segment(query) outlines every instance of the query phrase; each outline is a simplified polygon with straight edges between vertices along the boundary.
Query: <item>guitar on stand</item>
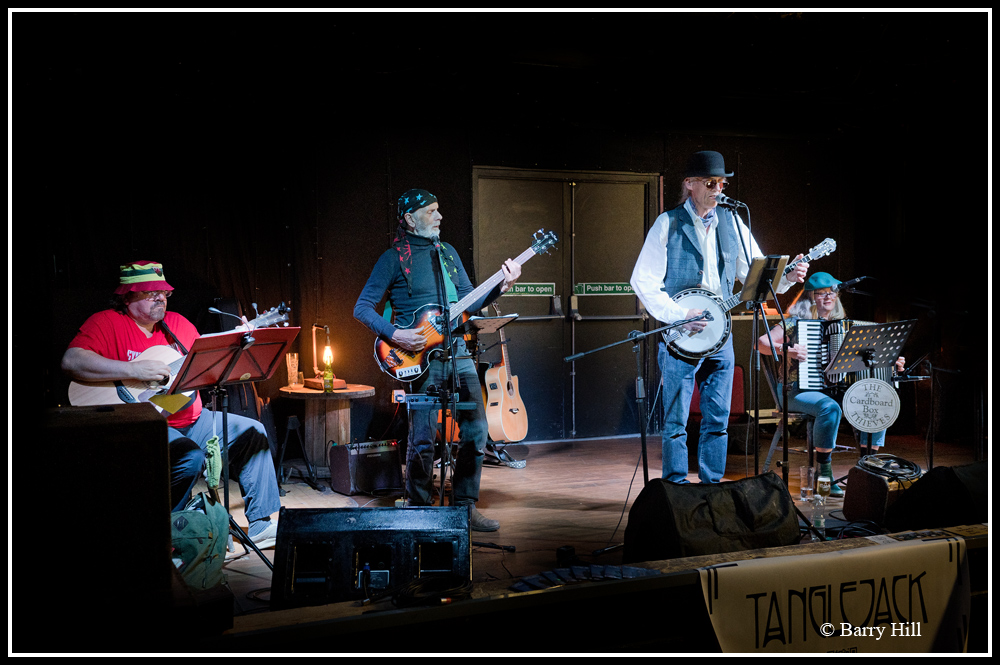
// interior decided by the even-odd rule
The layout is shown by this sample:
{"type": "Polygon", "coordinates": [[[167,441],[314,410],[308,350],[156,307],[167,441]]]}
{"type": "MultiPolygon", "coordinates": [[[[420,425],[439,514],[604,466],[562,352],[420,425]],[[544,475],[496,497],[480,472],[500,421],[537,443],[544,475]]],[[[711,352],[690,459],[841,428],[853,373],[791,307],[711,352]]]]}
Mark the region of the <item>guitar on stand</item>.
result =
{"type": "MultiPolygon", "coordinates": [[[[498,463],[515,468],[523,468],[526,462],[514,460],[502,448],[498,449],[492,443],[506,443],[522,441],[526,436],[528,429],[528,417],[519,392],[518,376],[512,374],[510,359],[504,330],[500,327],[501,362],[487,369],[484,376],[484,401],[491,442],[487,442],[487,454],[497,457],[498,463]]],[[[499,317],[501,315],[499,306],[493,302],[493,307],[499,317]]]]}

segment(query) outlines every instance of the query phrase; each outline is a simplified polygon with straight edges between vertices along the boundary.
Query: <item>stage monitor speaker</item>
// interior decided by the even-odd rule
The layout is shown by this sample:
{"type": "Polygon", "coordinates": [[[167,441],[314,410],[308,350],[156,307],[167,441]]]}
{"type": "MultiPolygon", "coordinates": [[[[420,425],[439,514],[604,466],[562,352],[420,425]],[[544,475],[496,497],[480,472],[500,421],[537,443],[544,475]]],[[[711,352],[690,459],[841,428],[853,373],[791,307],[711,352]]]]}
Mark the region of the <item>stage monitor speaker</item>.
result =
{"type": "Polygon", "coordinates": [[[434,575],[452,575],[471,581],[471,545],[468,506],[445,507],[297,509],[282,508],[279,514],[271,589],[271,609],[278,609],[381,597],[419,577],[434,575]]]}
{"type": "Polygon", "coordinates": [[[372,495],[380,491],[402,490],[403,484],[398,441],[386,441],[357,443],[338,445],[330,441],[328,455],[332,490],[345,495],[365,494],[372,495]]]}
{"type": "Polygon", "coordinates": [[[909,488],[917,482],[918,478],[898,478],[879,473],[878,467],[866,465],[864,458],[848,472],[843,508],[844,517],[851,522],[869,521],[883,526],[887,509],[909,488]]]}
{"type": "Polygon", "coordinates": [[[791,496],[776,473],[769,473],[732,482],[712,484],[678,484],[659,479],[651,480],[637,497],[630,511],[624,539],[623,563],[651,561],[796,544],[801,538],[791,496]]]}
{"type": "Polygon", "coordinates": [[[15,493],[17,524],[13,535],[22,546],[15,549],[14,601],[22,617],[41,616],[30,609],[36,603],[44,604],[45,612],[74,589],[72,579],[87,587],[85,607],[66,621],[57,621],[59,638],[54,641],[52,631],[35,631],[48,637],[38,645],[45,651],[133,650],[142,634],[146,648],[164,647],[153,642],[159,629],[166,626],[170,611],[172,582],[169,465],[167,422],[150,403],[51,408],[45,413],[37,443],[21,439],[15,447],[17,485],[23,491],[29,481],[37,491],[15,493]],[[51,468],[32,468],[25,462],[30,448],[38,456],[56,461],[51,468]]]}
{"type": "MultiPolygon", "coordinates": [[[[954,467],[936,467],[925,474],[899,497],[886,511],[884,526],[891,531],[899,531],[942,528],[984,523],[988,521],[989,500],[987,490],[988,467],[986,462],[977,462],[972,464],[954,467]]],[[[848,483],[848,497],[851,490],[848,483]]]]}

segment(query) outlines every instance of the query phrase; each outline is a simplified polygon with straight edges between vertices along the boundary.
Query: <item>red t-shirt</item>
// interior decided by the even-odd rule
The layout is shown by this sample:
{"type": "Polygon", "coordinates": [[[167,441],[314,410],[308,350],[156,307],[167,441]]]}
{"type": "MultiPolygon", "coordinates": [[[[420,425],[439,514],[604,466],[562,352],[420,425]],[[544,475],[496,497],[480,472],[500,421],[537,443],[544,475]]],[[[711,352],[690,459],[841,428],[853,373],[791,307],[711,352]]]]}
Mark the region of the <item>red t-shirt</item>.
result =
{"type": "MultiPolygon", "coordinates": [[[[85,321],[69,346],[87,349],[109,359],[121,361],[132,361],[149,348],[160,345],[170,346],[180,353],[185,353],[170,340],[159,325],[155,326],[152,336],[148,337],[133,319],[126,314],[109,309],[94,314],[85,321]]],[[[194,325],[180,314],[168,311],[163,320],[187,351],[200,335],[194,325]]],[[[196,391],[194,400],[190,406],[179,411],[168,418],[168,424],[175,428],[183,428],[195,422],[200,415],[202,408],[201,396],[196,391]]]]}

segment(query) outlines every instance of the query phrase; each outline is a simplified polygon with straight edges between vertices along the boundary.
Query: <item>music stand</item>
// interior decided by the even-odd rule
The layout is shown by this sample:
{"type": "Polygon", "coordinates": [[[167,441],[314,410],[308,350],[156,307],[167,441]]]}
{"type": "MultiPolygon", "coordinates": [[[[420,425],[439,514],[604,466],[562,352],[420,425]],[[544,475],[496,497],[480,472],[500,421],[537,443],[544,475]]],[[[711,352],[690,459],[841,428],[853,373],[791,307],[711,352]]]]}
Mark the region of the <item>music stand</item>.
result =
{"type": "MultiPolygon", "coordinates": [[[[867,325],[857,325],[850,328],[836,355],[824,371],[828,378],[838,375],[894,366],[917,319],[898,322],[867,325]]],[[[871,455],[872,432],[866,432],[866,454],[871,455]]]]}
{"type": "Polygon", "coordinates": [[[752,262],[740,296],[740,301],[762,304],[767,298],[770,293],[777,290],[789,257],[788,255],[768,255],[768,256],[754,258],[752,262]]]}
{"type": "MultiPolygon", "coordinates": [[[[222,394],[223,440],[221,451],[224,492],[224,506],[229,513],[228,418],[228,391],[224,389],[230,385],[256,382],[269,379],[283,359],[286,350],[299,332],[300,327],[257,328],[250,331],[240,330],[204,335],[195,340],[167,394],[207,389],[212,393],[212,411],[216,412],[216,397],[222,394]]],[[[229,514],[230,535],[235,535],[247,551],[252,548],[272,571],[271,563],[229,514]]]]}
{"type": "Polygon", "coordinates": [[[503,327],[514,320],[518,318],[518,314],[494,317],[486,317],[472,316],[454,328],[451,335],[462,335],[460,336],[496,333],[503,327]]]}
{"type": "MultiPolygon", "coordinates": [[[[759,474],[759,390],[760,360],[756,342],[760,335],[760,324],[762,320],[766,331],[767,319],[763,312],[763,304],[770,294],[776,301],[775,295],[789,258],[789,255],[770,255],[753,258],[740,294],[740,301],[748,303],[748,308],[753,309],[754,315],[751,338],[755,341],[752,348],[751,377],[751,410],[754,414],[753,443],[755,462],[755,472],[759,474]]],[[[787,435],[787,409],[782,409],[785,438],[784,442],[783,479],[787,486],[787,452],[788,448],[787,435]]],[[[787,386],[784,391],[787,404],[787,386]]]]}

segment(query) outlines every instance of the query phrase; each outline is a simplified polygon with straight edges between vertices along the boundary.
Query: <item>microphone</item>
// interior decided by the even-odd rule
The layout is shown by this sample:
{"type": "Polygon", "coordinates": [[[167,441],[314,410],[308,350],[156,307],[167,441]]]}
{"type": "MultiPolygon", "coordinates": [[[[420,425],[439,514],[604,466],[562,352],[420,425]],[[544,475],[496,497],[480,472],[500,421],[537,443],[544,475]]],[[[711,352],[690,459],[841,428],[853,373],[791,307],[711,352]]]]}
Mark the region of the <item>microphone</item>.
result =
{"type": "Polygon", "coordinates": [[[214,307],[209,307],[208,310],[209,312],[222,315],[230,316],[237,319],[242,325],[242,319],[236,315],[226,312],[220,310],[214,307]]]}
{"type": "Polygon", "coordinates": [[[732,208],[739,207],[748,207],[744,203],[728,197],[720,193],[715,195],[715,199],[719,205],[732,208]]]}
{"type": "Polygon", "coordinates": [[[868,278],[867,276],[863,276],[854,279],[843,282],[841,284],[833,286],[833,290],[837,292],[849,292],[853,291],[852,286],[868,278]]]}
{"type": "Polygon", "coordinates": [[[439,236],[435,235],[434,235],[430,237],[430,239],[435,247],[439,250],[441,249],[440,241],[439,236]]]}
{"type": "MultiPolygon", "coordinates": [[[[230,316],[237,319],[240,323],[240,326],[236,327],[239,328],[244,327],[244,322],[242,318],[233,314],[226,312],[220,310],[214,307],[209,307],[208,311],[215,314],[230,316]]],[[[249,323],[245,326],[249,328],[249,323]]]]}

